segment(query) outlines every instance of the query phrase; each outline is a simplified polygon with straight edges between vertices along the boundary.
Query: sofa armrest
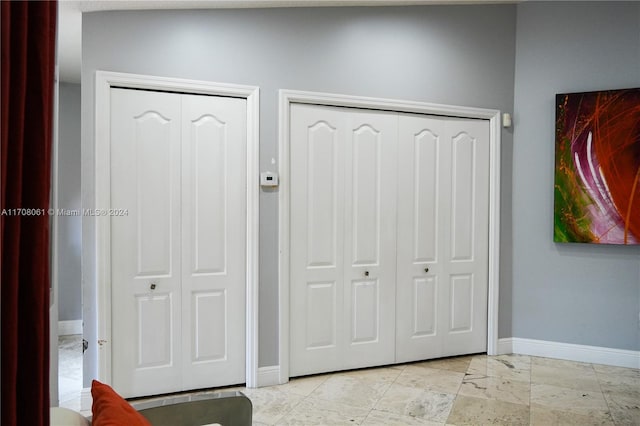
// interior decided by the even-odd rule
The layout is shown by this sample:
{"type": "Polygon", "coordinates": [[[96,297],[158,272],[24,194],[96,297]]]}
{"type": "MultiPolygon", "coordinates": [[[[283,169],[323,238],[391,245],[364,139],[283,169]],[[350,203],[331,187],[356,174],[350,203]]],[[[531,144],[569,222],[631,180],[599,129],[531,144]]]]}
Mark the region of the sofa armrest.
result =
{"type": "Polygon", "coordinates": [[[242,392],[230,391],[191,395],[177,395],[149,401],[130,401],[131,405],[137,410],[155,426],[198,426],[212,424],[221,424],[225,426],[250,426],[252,422],[252,403],[242,392]]]}
{"type": "Polygon", "coordinates": [[[90,421],[79,413],[75,411],[66,408],[58,407],[51,407],[50,414],[50,426],[90,426],[90,421]]]}

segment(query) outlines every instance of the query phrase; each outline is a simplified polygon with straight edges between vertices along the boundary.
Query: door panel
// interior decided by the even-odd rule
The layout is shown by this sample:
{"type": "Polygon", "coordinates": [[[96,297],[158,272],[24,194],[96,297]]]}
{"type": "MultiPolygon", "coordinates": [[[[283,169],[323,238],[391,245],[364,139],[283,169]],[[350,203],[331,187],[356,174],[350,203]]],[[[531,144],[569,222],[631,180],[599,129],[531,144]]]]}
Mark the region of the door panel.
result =
{"type": "Polygon", "coordinates": [[[475,150],[476,140],[472,138],[466,133],[462,133],[452,138],[451,143],[452,152],[451,161],[451,190],[452,200],[451,215],[452,219],[451,228],[451,260],[473,260],[474,214],[469,214],[474,211],[476,195],[475,191],[476,187],[474,183],[475,177],[475,150]]]}
{"type": "MultiPolygon", "coordinates": [[[[407,170],[414,175],[413,194],[414,205],[413,224],[414,232],[412,236],[414,250],[413,261],[421,263],[436,262],[437,258],[438,236],[436,232],[440,202],[438,197],[439,177],[438,159],[439,155],[439,137],[427,128],[414,136],[413,145],[413,162],[402,166],[401,168],[408,167],[411,163],[412,170],[407,170]]],[[[433,127],[437,128],[434,122],[433,127]]]]}
{"type": "Polygon", "coordinates": [[[172,144],[176,142],[171,140],[171,126],[176,124],[154,111],[147,111],[139,116],[130,118],[135,122],[135,185],[137,205],[137,245],[138,276],[171,275],[172,239],[174,233],[171,227],[171,192],[165,189],[171,187],[172,173],[165,172],[176,168],[171,164],[172,144]],[[154,218],[148,221],[144,218],[154,218]]]}
{"type": "Polygon", "coordinates": [[[308,129],[308,155],[307,159],[308,175],[307,188],[308,236],[308,253],[307,262],[310,267],[336,267],[336,262],[338,210],[338,192],[337,187],[339,183],[337,166],[338,144],[336,129],[332,127],[325,121],[320,121],[308,129]]]}
{"type": "Polygon", "coordinates": [[[111,218],[112,298],[112,352],[113,386],[125,397],[174,391],[181,386],[180,351],[181,330],[179,324],[181,305],[180,280],[180,256],[179,243],[181,210],[180,205],[180,167],[170,160],[180,156],[180,106],[171,94],[112,89],[111,110],[111,207],[128,210],[128,216],[115,216],[111,218]]]}
{"type": "Polygon", "coordinates": [[[192,273],[226,273],[227,216],[226,159],[227,150],[226,123],[221,122],[214,116],[209,113],[191,121],[187,126],[191,137],[191,160],[187,165],[191,175],[187,177],[193,179],[192,202],[191,207],[193,211],[193,230],[192,273]]]}
{"type": "Polygon", "coordinates": [[[307,308],[306,323],[306,344],[305,349],[328,348],[335,348],[337,339],[336,332],[336,287],[335,282],[322,282],[318,283],[309,283],[307,286],[306,304],[307,308]],[[322,320],[323,316],[326,320],[322,320]]]}
{"type": "Polygon", "coordinates": [[[441,345],[439,328],[443,307],[440,302],[443,291],[442,267],[443,239],[440,220],[448,213],[441,208],[446,205],[443,176],[448,168],[443,158],[447,153],[444,136],[444,122],[437,118],[415,115],[401,115],[399,119],[398,154],[398,186],[397,293],[396,362],[403,362],[437,357],[441,351],[441,345]]]}
{"type": "Polygon", "coordinates": [[[345,368],[356,368],[393,363],[395,356],[394,342],[395,338],[395,281],[396,257],[395,253],[396,235],[396,155],[397,116],[385,112],[352,110],[342,111],[347,119],[347,132],[342,151],[345,159],[345,225],[342,242],[345,254],[344,277],[345,282],[343,328],[350,331],[343,341],[344,348],[343,363],[345,368]]]}
{"type": "Polygon", "coordinates": [[[191,363],[213,362],[224,360],[227,355],[227,333],[228,329],[227,318],[228,317],[226,292],[223,290],[192,292],[191,297],[191,306],[192,322],[193,326],[191,332],[191,363]],[[219,324],[222,326],[211,326],[215,324],[219,324]]]}
{"type": "Polygon", "coordinates": [[[463,275],[455,275],[450,277],[450,311],[449,332],[459,332],[463,331],[467,332],[471,331],[472,326],[473,306],[473,279],[472,275],[465,274],[463,275]]]}
{"type": "Polygon", "coordinates": [[[336,110],[295,104],[291,110],[290,149],[291,187],[290,244],[291,256],[290,285],[291,345],[290,372],[292,376],[335,370],[342,357],[344,297],[344,280],[343,275],[344,251],[342,240],[344,217],[344,142],[346,131],[346,118],[336,110]]]}
{"type": "Polygon", "coordinates": [[[352,170],[353,176],[351,225],[353,230],[352,259],[352,265],[374,265],[379,263],[379,230],[380,188],[380,171],[381,137],[380,132],[368,125],[363,125],[353,132],[353,157],[352,170]]]}
{"type": "Polygon", "coordinates": [[[191,95],[182,95],[182,260],[183,340],[183,389],[190,389],[243,383],[245,379],[245,344],[246,256],[245,252],[246,228],[246,103],[244,99],[191,95]],[[197,314],[191,311],[197,309],[197,314]]]}
{"type": "Polygon", "coordinates": [[[379,307],[380,303],[379,296],[379,288],[377,280],[371,280],[367,281],[357,281],[353,282],[352,292],[353,308],[352,331],[351,344],[375,342],[379,336],[379,307]]]}
{"type": "Polygon", "coordinates": [[[453,165],[451,176],[451,222],[444,228],[450,230],[451,247],[447,250],[446,271],[450,297],[447,304],[450,308],[448,315],[450,328],[443,337],[445,343],[442,357],[457,354],[485,352],[487,347],[488,244],[489,204],[489,126],[488,121],[456,119],[450,118],[447,122],[447,134],[452,148],[451,161],[453,165]]]}
{"type": "Polygon", "coordinates": [[[164,367],[170,367],[173,359],[172,316],[172,299],[170,293],[160,294],[157,293],[153,295],[139,295],[135,296],[138,316],[137,323],[137,340],[139,343],[137,347],[137,368],[164,367]]]}
{"type": "Polygon", "coordinates": [[[436,330],[437,304],[437,277],[433,276],[426,277],[414,278],[413,282],[414,286],[413,301],[411,315],[413,322],[413,333],[412,337],[417,338],[427,336],[433,336],[436,330]]]}

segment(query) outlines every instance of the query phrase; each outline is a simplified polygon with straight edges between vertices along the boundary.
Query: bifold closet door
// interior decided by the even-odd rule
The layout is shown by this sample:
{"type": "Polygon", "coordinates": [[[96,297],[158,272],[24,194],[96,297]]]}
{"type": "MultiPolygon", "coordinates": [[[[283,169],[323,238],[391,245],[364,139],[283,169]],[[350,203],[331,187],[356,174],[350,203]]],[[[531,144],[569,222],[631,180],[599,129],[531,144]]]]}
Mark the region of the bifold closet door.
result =
{"type": "Polygon", "coordinates": [[[112,384],[125,397],[148,395],[244,382],[245,343],[246,122],[246,102],[240,99],[121,89],[111,89],[111,208],[128,209],[128,215],[111,217],[112,384]]]}
{"type": "Polygon", "coordinates": [[[386,113],[294,104],[291,109],[291,206],[290,251],[291,345],[290,374],[294,376],[321,372],[392,363],[395,355],[395,227],[396,149],[397,117],[386,113]]]}
{"type": "Polygon", "coordinates": [[[488,268],[489,128],[489,121],[412,114],[292,104],[290,120],[291,209],[290,214],[290,376],[419,360],[486,351],[488,268]]]}
{"type": "Polygon", "coordinates": [[[246,99],[206,96],[182,95],[182,240],[182,341],[183,389],[189,389],[245,383],[246,328],[246,187],[246,99]]]}
{"type": "Polygon", "coordinates": [[[111,89],[111,207],[118,209],[127,209],[128,215],[111,217],[112,355],[112,385],[125,397],[175,391],[176,387],[181,387],[181,330],[179,326],[181,315],[181,252],[179,243],[181,220],[181,166],[175,160],[181,157],[181,106],[177,94],[111,89]]]}
{"type": "Polygon", "coordinates": [[[402,114],[399,119],[398,219],[397,320],[397,362],[403,362],[486,351],[487,322],[488,255],[489,140],[489,121],[402,114]]]}

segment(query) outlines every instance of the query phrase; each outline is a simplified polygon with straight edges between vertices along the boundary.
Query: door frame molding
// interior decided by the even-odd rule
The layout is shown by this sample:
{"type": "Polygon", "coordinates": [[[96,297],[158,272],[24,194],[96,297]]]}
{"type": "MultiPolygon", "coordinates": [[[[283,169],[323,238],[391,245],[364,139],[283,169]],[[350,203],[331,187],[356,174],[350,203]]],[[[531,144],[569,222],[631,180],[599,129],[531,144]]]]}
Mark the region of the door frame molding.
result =
{"type": "MultiPolygon", "coordinates": [[[[107,211],[110,207],[110,113],[111,105],[110,88],[116,87],[231,97],[246,99],[247,162],[246,269],[246,387],[257,387],[258,367],[258,294],[259,242],[259,87],[194,80],[101,71],[96,71],[95,80],[95,155],[94,159],[95,171],[95,206],[98,211],[107,211]]],[[[110,221],[108,216],[96,216],[96,278],[97,286],[98,380],[108,383],[112,383],[111,330],[111,264],[110,221]]]]}
{"type": "Polygon", "coordinates": [[[488,120],[490,125],[489,212],[489,239],[487,351],[488,355],[498,355],[498,315],[499,293],[500,211],[501,115],[499,110],[379,98],[290,90],[279,90],[279,172],[280,176],[279,201],[279,349],[280,383],[289,381],[290,331],[289,305],[290,301],[290,188],[290,112],[292,103],[344,107],[362,108],[395,112],[403,112],[488,120]]]}

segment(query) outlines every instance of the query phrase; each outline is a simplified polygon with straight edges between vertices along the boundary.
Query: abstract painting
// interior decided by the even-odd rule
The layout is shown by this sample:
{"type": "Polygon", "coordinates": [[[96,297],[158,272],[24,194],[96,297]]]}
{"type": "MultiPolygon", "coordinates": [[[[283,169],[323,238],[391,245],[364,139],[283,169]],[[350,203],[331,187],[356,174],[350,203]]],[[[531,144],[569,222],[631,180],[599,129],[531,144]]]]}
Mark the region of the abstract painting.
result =
{"type": "Polygon", "coordinates": [[[605,244],[640,244],[640,88],[592,92],[560,94],[556,95],[555,174],[554,209],[554,241],[605,244]]]}

